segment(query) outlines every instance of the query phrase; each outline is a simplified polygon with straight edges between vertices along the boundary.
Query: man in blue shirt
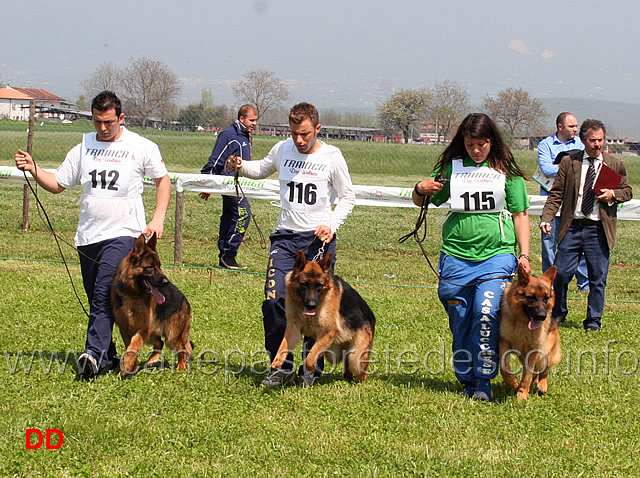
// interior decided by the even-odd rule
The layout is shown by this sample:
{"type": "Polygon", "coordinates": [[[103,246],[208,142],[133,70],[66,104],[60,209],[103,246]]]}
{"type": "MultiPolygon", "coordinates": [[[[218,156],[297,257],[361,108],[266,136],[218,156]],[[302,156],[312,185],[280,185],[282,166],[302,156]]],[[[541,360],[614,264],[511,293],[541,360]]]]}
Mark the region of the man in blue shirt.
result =
{"type": "MultiPolygon", "coordinates": [[[[207,164],[201,169],[201,174],[229,175],[234,174],[225,170],[226,159],[231,155],[236,155],[244,161],[251,161],[251,136],[257,124],[258,112],[254,106],[246,104],[239,109],[237,118],[232,125],[222,131],[219,135],[207,164]]],[[[227,195],[223,195],[222,213],[220,221],[218,244],[219,252],[219,267],[237,270],[246,270],[247,266],[237,263],[236,256],[250,222],[251,212],[249,204],[246,198],[227,195]]],[[[208,200],[210,193],[200,193],[201,198],[208,200]]]]}
{"type": "MultiPolygon", "coordinates": [[[[547,196],[560,165],[554,163],[558,154],[565,151],[576,150],[584,150],[584,145],[577,135],[578,123],[576,116],[568,112],[561,112],[556,119],[557,130],[555,134],[543,139],[538,146],[538,170],[533,178],[541,185],[540,195],[547,196]]],[[[554,264],[557,247],[557,217],[552,222],[552,232],[548,234],[541,233],[542,263],[542,271],[545,271],[554,264]]],[[[577,286],[581,290],[588,290],[589,287],[585,257],[581,255],[576,273],[577,286]]]]}

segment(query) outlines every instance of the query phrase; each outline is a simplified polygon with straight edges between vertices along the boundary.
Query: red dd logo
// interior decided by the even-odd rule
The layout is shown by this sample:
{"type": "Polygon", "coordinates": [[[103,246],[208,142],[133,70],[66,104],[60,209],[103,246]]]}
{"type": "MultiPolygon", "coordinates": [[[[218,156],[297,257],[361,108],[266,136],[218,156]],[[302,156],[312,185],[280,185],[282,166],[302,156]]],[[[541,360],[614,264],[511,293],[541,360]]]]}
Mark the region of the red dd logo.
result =
{"type": "Polygon", "coordinates": [[[58,449],[62,446],[64,439],[63,435],[61,431],[57,429],[46,429],[44,438],[41,431],[37,429],[26,429],[26,449],[37,449],[41,447],[44,441],[45,443],[45,449],[58,449]],[[51,443],[51,437],[54,433],[58,436],[57,443],[55,445],[51,443]],[[34,434],[37,435],[37,443],[33,444],[30,437],[34,434]]]}

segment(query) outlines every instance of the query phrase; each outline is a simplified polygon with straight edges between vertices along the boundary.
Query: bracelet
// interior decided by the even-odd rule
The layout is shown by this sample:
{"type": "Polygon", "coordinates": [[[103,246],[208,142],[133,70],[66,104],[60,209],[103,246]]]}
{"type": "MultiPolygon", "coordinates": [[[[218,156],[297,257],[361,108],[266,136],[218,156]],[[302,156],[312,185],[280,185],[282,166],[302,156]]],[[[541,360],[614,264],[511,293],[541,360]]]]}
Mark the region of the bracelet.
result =
{"type": "Polygon", "coordinates": [[[530,263],[530,257],[528,255],[524,254],[520,254],[518,259],[523,258],[527,259],[530,263]]]}
{"type": "Polygon", "coordinates": [[[421,197],[425,197],[426,195],[427,194],[423,194],[418,191],[418,184],[420,183],[416,183],[415,188],[414,186],[414,191],[416,194],[417,195],[421,197]]]}

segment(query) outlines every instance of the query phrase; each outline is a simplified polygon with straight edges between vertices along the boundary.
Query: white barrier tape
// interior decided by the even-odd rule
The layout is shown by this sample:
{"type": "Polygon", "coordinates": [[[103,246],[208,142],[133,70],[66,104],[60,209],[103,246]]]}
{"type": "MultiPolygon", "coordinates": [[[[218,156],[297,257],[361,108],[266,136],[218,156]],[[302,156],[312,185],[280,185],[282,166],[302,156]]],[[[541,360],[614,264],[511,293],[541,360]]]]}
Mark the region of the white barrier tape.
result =
{"type": "MultiPolygon", "coordinates": [[[[353,185],[357,205],[392,207],[415,207],[412,201],[412,195],[413,187],[406,188],[358,185],[353,185]]],[[[169,173],[172,185],[179,192],[185,191],[204,192],[213,194],[236,195],[234,177],[227,176],[174,173],[169,173]]],[[[245,195],[249,198],[280,201],[278,180],[269,179],[254,180],[240,177],[240,184],[245,195]]],[[[618,219],[625,220],[640,220],[640,200],[633,199],[618,206],[618,219]]],[[[0,166],[0,181],[24,182],[24,174],[16,168],[0,166]]],[[[530,215],[541,215],[547,196],[529,195],[531,203],[528,211],[530,215]]],[[[437,208],[445,211],[449,209],[449,204],[445,203],[437,208]]],[[[145,177],[145,185],[152,186],[154,181],[145,177]]]]}

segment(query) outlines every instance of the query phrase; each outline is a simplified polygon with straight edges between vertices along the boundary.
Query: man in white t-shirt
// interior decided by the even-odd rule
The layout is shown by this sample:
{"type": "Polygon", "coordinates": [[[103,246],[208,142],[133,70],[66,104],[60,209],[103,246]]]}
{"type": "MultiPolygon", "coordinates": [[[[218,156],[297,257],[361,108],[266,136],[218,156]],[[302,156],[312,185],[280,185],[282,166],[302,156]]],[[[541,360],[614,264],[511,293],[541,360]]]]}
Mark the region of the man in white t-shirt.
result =
{"type": "Polygon", "coordinates": [[[124,119],[120,100],[113,92],[103,91],[94,98],[92,104],[93,121],[96,132],[83,135],[82,142],[71,150],[55,173],[43,170],[28,153],[21,150],[15,155],[16,166],[20,169],[29,172],[44,189],[55,194],[79,185],[84,190],[79,202],[80,210],[75,242],[79,253],[84,286],[90,303],[90,314],[85,349],[78,359],[78,371],[82,379],[89,379],[117,365],[116,350],[112,338],[114,320],[110,304],[110,292],[112,276],[119,263],[133,247],[136,238],[141,234],[162,236],[165,218],[171,194],[171,183],[157,145],[122,126],[124,119]],[[156,184],[156,207],[151,221],[147,224],[142,198],[144,176],[151,177],[156,184]]]}
{"type": "MultiPolygon", "coordinates": [[[[339,149],[317,139],[321,126],[317,109],[309,103],[299,103],[292,108],[289,115],[291,138],[276,144],[263,160],[244,162],[239,158],[228,159],[229,169],[237,168],[243,176],[256,179],[265,178],[277,172],[280,185],[281,210],[274,232],[270,237],[271,244],[265,289],[265,299],[262,306],[265,335],[265,346],[272,361],[283,339],[286,326],[285,309],[285,275],[292,270],[298,250],[303,250],[308,260],[313,260],[322,248],[325,254],[332,250],[335,264],[335,233],[355,206],[355,195],[345,159],[339,149]]],[[[278,386],[291,382],[294,377],[292,353],[281,369],[272,370],[262,383],[268,386],[278,386]]],[[[309,351],[313,341],[306,338],[303,348],[309,351]]],[[[311,385],[316,377],[307,377],[304,384],[311,385]]]]}

